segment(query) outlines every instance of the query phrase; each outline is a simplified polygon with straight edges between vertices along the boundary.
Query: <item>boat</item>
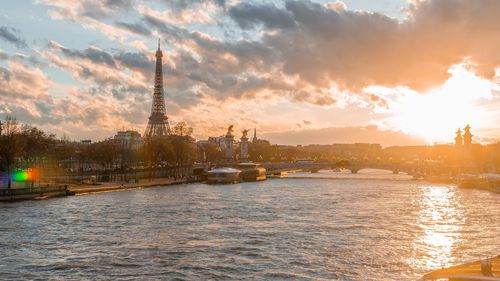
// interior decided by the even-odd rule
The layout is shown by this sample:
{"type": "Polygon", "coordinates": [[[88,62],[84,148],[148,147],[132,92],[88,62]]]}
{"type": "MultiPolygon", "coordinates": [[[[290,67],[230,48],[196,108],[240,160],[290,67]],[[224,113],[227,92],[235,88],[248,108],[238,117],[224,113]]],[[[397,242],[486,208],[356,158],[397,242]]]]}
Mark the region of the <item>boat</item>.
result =
{"type": "Polygon", "coordinates": [[[241,174],[241,170],[233,168],[227,167],[222,167],[220,168],[216,168],[211,170],[207,172],[207,183],[210,184],[226,184],[237,183],[241,181],[240,174],[241,174]]]}
{"type": "Polygon", "coordinates": [[[459,265],[448,268],[440,269],[429,273],[423,276],[421,280],[430,281],[430,280],[449,281],[477,281],[481,280],[496,281],[500,281],[500,255],[495,257],[484,259],[459,265]]]}
{"type": "Polygon", "coordinates": [[[469,175],[462,179],[458,186],[460,188],[471,188],[487,190],[493,191],[500,192],[500,174],[482,174],[478,175],[469,175]]]}
{"type": "Polygon", "coordinates": [[[240,163],[236,165],[237,169],[241,170],[241,172],[240,176],[242,180],[243,181],[247,182],[258,181],[266,180],[267,179],[266,174],[266,169],[261,166],[260,164],[249,162],[245,163],[240,163]]]}
{"type": "Polygon", "coordinates": [[[286,178],[288,177],[288,173],[290,172],[286,171],[279,171],[277,172],[271,172],[273,173],[267,176],[269,178],[286,178]]]}

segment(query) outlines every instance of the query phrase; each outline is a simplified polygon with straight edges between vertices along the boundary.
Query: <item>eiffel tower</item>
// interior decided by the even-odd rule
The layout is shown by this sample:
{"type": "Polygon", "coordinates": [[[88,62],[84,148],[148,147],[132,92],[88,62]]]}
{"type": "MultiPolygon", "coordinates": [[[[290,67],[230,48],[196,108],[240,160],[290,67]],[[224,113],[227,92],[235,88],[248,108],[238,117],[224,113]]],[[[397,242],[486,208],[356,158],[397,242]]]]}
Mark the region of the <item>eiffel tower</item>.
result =
{"type": "Polygon", "coordinates": [[[163,85],[162,66],[162,52],[160,48],[160,38],[158,41],[158,48],[156,52],[156,63],[155,78],[153,98],[151,114],[149,120],[144,136],[146,137],[161,136],[167,136],[171,135],[171,132],[166,113],[166,109],[165,105],[163,85]]]}

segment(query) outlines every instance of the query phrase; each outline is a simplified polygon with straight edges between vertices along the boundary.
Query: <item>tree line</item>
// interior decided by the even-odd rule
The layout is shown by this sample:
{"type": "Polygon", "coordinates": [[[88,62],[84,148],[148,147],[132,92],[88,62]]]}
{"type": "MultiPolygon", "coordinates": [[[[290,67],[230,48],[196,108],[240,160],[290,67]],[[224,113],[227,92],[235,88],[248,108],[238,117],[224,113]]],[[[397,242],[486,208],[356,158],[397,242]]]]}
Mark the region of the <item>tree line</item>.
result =
{"type": "MultiPolygon", "coordinates": [[[[149,169],[190,164],[195,162],[220,163],[224,161],[224,153],[217,143],[201,142],[197,145],[192,135],[193,129],[184,122],[180,122],[173,127],[171,136],[145,138],[136,146],[129,142],[125,142],[112,138],[89,144],[71,141],[64,137],[60,138],[29,125],[21,125],[13,117],[7,117],[1,127],[0,136],[0,172],[9,179],[9,188],[12,173],[17,169],[24,169],[43,166],[46,173],[62,174],[81,173],[88,169],[112,170],[149,169]],[[78,170],[71,170],[76,162],[78,170]]],[[[375,144],[346,144],[295,146],[273,145],[264,139],[249,143],[248,152],[250,162],[288,162],[300,159],[309,159],[317,161],[362,161],[390,163],[420,162],[430,160],[437,160],[444,165],[453,166],[461,166],[466,165],[478,167],[486,171],[500,170],[500,143],[487,145],[474,144],[467,150],[448,145],[393,147],[384,148],[375,144]]],[[[239,148],[235,145],[234,158],[239,160],[239,148]]]]}
{"type": "Polygon", "coordinates": [[[183,122],[178,123],[172,130],[172,135],[167,137],[153,137],[144,139],[140,145],[134,147],[131,142],[125,142],[110,138],[98,142],[87,144],[68,140],[66,137],[58,138],[53,134],[49,134],[33,126],[21,124],[13,117],[7,117],[1,126],[0,139],[0,171],[8,181],[8,189],[12,185],[12,175],[15,171],[43,167],[45,174],[56,174],[81,173],[88,169],[94,169],[98,166],[100,170],[120,170],[156,168],[168,165],[183,165],[193,163],[197,157],[197,150],[194,138],[192,136],[193,129],[183,122]],[[78,163],[77,170],[72,169],[68,163],[78,163]]]}

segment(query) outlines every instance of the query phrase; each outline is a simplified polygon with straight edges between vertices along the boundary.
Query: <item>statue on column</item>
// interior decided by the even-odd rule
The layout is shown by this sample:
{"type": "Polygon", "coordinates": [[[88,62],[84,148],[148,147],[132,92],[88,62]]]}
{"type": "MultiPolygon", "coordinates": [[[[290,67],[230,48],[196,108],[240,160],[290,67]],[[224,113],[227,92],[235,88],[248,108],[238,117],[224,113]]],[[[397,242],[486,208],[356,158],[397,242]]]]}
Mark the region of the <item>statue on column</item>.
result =
{"type": "Polygon", "coordinates": [[[227,130],[227,133],[225,137],[225,157],[224,157],[226,161],[232,161],[233,159],[233,146],[234,136],[232,135],[233,129],[233,125],[230,125],[227,130]]]}
{"type": "Polygon", "coordinates": [[[461,146],[463,143],[462,133],[460,128],[459,128],[456,133],[455,141],[455,145],[457,146],[461,146]]]}
{"type": "Polygon", "coordinates": [[[472,143],[472,136],[473,136],[470,131],[471,128],[469,124],[466,124],[468,125],[464,128],[463,141],[464,145],[466,146],[470,146],[472,143]]]}
{"type": "Polygon", "coordinates": [[[230,125],[227,130],[227,132],[226,136],[232,136],[233,129],[233,125],[230,125]]]}
{"type": "Polygon", "coordinates": [[[242,131],[242,137],[239,139],[241,140],[240,145],[240,161],[244,161],[243,162],[248,160],[248,137],[247,137],[249,130],[246,129],[242,131]]]}

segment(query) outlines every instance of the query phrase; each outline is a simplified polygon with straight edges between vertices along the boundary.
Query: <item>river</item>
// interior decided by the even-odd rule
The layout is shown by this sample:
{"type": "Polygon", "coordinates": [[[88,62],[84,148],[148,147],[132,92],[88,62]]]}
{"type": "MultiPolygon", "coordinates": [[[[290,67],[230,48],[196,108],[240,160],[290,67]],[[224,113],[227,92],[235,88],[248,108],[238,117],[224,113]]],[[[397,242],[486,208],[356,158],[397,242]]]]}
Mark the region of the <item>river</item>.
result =
{"type": "Polygon", "coordinates": [[[183,185],[104,193],[39,201],[0,203],[0,276],[2,280],[21,279],[165,280],[249,279],[266,280],[296,279],[309,280],[415,280],[428,271],[467,261],[500,254],[500,195],[480,190],[462,190],[450,185],[438,185],[414,181],[339,179],[297,179],[272,179],[262,182],[219,186],[200,184],[183,185]]]}

